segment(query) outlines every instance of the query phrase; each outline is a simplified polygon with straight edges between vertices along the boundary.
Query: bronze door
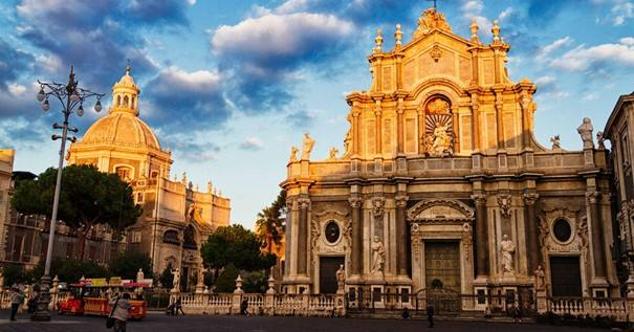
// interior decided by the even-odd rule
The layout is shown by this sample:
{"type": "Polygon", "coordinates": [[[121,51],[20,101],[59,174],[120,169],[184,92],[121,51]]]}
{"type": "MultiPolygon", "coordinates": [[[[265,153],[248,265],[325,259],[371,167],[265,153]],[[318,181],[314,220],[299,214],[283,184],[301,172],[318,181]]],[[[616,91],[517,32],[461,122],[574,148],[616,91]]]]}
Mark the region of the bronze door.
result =
{"type": "Polygon", "coordinates": [[[425,241],[425,267],[426,289],[445,289],[460,292],[461,286],[460,274],[461,273],[459,243],[456,241],[425,241]]]}
{"type": "Polygon", "coordinates": [[[339,256],[337,257],[320,257],[319,263],[319,290],[321,294],[332,294],[336,293],[337,289],[337,284],[336,273],[340,266],[340,265],[344,264],[344,257],[339,256]]]}
{"type": "Polygon", "coordinates": [[[578,297],[582,296],[580,267],[579,256],[550,256],[550,266],[552,290],[552,295],[556,297],[578,297]]]}

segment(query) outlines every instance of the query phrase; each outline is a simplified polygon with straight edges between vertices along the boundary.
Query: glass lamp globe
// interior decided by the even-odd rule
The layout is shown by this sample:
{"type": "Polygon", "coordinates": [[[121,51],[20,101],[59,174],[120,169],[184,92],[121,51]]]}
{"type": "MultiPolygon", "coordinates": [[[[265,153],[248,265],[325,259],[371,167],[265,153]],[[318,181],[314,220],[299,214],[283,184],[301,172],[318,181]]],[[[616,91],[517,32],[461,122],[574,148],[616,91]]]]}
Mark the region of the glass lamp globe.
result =
{"type": "Polygon", "coordinates": [[[45,99],[43,103],[41,105],[43,111],[46,112],[48,111],[50,107],[48,99],[45,99]]]}
{"type": "Polygon", "coordinates": [[[96,105],[95,103],[94,109],[96,112],[100,112],[102,110],[102,106],[100,100],[97,100],[96,105]]]}
{"type": "Polygon", "coordinates": [[[40,103],[41,102],[45,99],[46,96],[43,88],[41,88],[37,95],[37,99],[40,103]]]}
{"type": "Polygon", "coordinates": [[[77,111],[77,115],[80,116],[80,117],[84,115],[84,112],[83,105],[80,105],[77,111]]]}

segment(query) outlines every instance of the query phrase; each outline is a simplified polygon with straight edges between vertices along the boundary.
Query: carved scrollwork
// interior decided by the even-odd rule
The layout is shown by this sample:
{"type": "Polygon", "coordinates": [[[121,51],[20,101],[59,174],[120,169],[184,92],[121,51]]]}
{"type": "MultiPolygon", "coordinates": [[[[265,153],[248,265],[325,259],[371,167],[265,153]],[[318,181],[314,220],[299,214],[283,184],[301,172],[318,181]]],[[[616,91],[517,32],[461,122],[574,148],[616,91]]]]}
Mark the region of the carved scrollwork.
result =
{"type": "Polygon", "coordinates": [[[465,261],[469,261],[471,260],[471,256],[473,241],[472,236],[473,238],[473,233],[471,225],[468,223],[464,223],[463,226],[463,232],[462,239],[463,249],[465,261]]]}
{"type": "Polygon", "coordinates": [[[538,199],[540,195],[534,192],[527,192],[523,194],[524,203],[529,206],[534,205],[538,199]]]}
{"type": "Polygon", "coordinates": [[[510,212],[511,208],[511,195],[509,194],[499,194],[497,197],[497,202],[500,209],[500,213],[502,217],[507,218],[509,218],[511,214],[510,212]]]}
{"type": "Polygon", "coordinates": [[[395,197],[396,206],[399,208],[404,208],[407,206],[407,202],[409,198],[410,197],[401,195],[395,197]]]}
{"type": "Polygon", "coordinates": [[[407,216],[408,220],[413,221],[421,221],[427,223],[439,222],[444,223],[451,221],[462,222],[471,222],[475,215],[474,209],[461,202],[456,200],[451,200],[439,199],[437,200],[424,200],[417,203],[412,207],[408,209],[407,216]]]}
{"type": "Polygon", "coordinates": [[[600,198],[601,197],[601,193],[597,191],[590,191],[585,193],[587,201],[591,204],[596,204],[600,198]]]}
{"type": "Polygon", "coordinates": [[[363,199],[362,198],[353,196],[348,199],[349,203],[352,208],[359,208],[361,207],[363,203],[363,199]]]}
{"type": "Polygon", "coordinates": [[[297,199],[297,201],[298,204],[300,209],[307,209],[310,205],[311,202],[310,199],[306,198],[301,198],[297,199]]]}
{"type": "Polygon", "coordinates": [[[384,197],[374,197],[372,200],[372,212],[374,217],[378,219],[382,218],[384,213],[385,199],[384,197]]]}

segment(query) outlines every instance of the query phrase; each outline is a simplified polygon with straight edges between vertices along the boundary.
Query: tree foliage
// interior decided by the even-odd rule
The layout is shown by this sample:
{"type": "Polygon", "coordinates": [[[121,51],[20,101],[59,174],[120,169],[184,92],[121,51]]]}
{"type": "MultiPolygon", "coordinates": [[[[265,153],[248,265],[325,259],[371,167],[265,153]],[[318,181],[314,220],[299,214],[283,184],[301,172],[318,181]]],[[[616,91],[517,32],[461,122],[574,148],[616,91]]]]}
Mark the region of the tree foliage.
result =
{"type": "Polygon", "coordinates": [[[224,269],[214,284],[215,288],[214,292],[220,293],[224,293],[233,292],[235,289],[235,281],[239,275],[239,271],[237,267],[232,264],[228,264],[224,269]]]}
{"type": "Polygon", "coordinates": [[[251,271],[271,268],[275,263],[275,255],[263,254],[260,249],[263,242],[256,235],[256,234],[240,225],[235,224],[230,226],[220,227],[213,233],[203,245],[201,249],[201,253],[205,265],[211,268],[218,269],[228,266],[231,262],[237,269],[251,271]]]}
{"type": "Polygon", "coordinates": [[[284,236],[286,217],[286,193],[283,189],[278,195],[273,203],[258,213],[256,221],[256,231],[259,237],[264,241],[264,245],[268,253],[273,253],[274,246],[280,246],[282,240],[284,236]]]}
{"type": "MultiPolygon", "coordinates": [[[[116,230],[122,230],[135,222],[141,213],[141,209],[133,203],[132,188],[115,174],[101,173],[95,166],[81,165],[70,165],[62,170],[62,184],[58,214],[59,219],[78,233],[80,247],[77,258],[83,258],[86,236],[93,226],[99,224],[105,224],[116,230]]],[[[24,180],[19,183],[12,198],[12,205],[18,212],[26,214],[37,214],[49,216],[52,209],[57,169],[49,168],[38,176],[36,180],[24,180]]]]}
{"type": "Polygon", "coordinates": [[[163,288],[172,289],[173,287],[173,281],[174,277],[172,273],[173,268],[171,263],[168,264],[168,265],[159,276],[159,281],[161,285],[163,288]]]}
{"type": "Polygon", "coordinates": [[[118,254],[112,260],[109,267],[109,274],[112,276],[119,276],[125,279],[131,279],[135,280],[139,267],[143,270],[145,278],[152,278],[153,272],[151,260],[146,254],[129,250],[118,254]]]}

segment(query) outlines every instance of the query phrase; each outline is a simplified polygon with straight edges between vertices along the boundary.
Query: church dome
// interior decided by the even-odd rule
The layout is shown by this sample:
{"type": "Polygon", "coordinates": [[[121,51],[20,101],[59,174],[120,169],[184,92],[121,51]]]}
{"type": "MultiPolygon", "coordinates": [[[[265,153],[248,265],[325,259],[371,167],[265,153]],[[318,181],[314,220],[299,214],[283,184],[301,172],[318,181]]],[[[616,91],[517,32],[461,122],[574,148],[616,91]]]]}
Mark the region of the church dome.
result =
{"type": "Polygon", "coordinates": [[[96,121],[87,131],[80,144],[103,144],[124,147],[146,148],[151,149],[160,150],[160,145],[157,138],[149,126],[138,117],[138,97],[140,90],[131,75],[131,68],[128,64],[126,68],[125,73],[118,82],[114,84],[112,91],[112,104],[108,115],[96,121]]]}
{"type": "Polygon", "coordinates": [[[111,111],[110,114],[96,121],[87,131],[81,142],[83,144],[102,144],[113,145],[123,147],[136,147],[160,150],[160,145],[156,136],[148,125],[134,114],[127,112],[123,112],[111,111]]]}

